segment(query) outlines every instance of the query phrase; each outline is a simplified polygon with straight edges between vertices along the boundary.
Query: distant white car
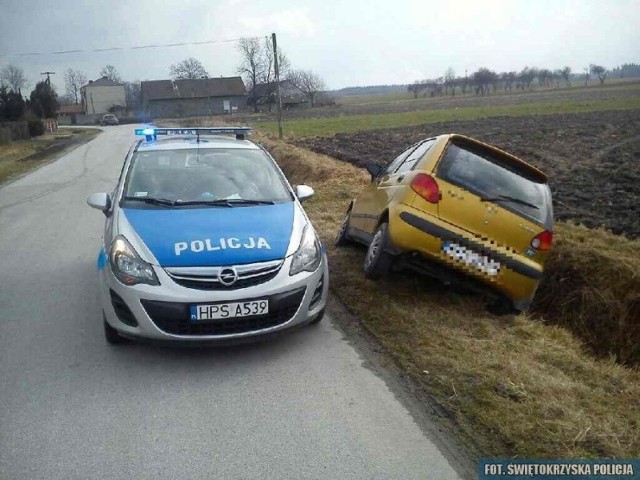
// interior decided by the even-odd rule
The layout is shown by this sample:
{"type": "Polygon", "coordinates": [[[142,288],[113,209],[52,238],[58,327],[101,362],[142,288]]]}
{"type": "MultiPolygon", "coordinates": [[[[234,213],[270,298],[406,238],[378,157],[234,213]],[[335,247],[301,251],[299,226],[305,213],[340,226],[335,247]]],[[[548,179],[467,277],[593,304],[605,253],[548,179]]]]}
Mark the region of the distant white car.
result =
{"type": "Polygon", "coordinates": [[[114,114],[106,114],[102,117],[101,124],[103,126],[110,125],[114,125],[116,126],[120,123],[119,122],[117,118],[114,114]]]}
{"type": "Polygon", "coordinates": [[[328,271],[326,253],[300,203],[314,194],[310,187],[302,185],[292,188],[275,162],[263,148],[243,138],[250,128],[229,128],[200,129],[140,129],[147,139],[136,142],[126,158],[117,187],[111,194],[97,193],[87,199],[89,205],[106,214],[104,237],[97,262],[106,341],[117,344],[123,337],[186,342],[222,342],[259,337],[323,319],[328,289],[328,271]],[[167,135],[165,140],[157,140],[157,135],[167,135]]]}

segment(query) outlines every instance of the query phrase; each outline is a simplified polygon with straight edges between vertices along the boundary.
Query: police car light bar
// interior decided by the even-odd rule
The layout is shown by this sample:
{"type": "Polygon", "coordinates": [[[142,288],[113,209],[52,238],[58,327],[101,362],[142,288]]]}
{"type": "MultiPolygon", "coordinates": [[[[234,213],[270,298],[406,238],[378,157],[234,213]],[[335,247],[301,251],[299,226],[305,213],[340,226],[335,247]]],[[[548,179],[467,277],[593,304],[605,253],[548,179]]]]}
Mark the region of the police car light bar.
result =
{"type": "Polygon", "coordinates": [[[153,140],[159,135],[195,135],[199,139],[200,136],[209,135],[217,135],[234,134],[238,140],[243,140],[246,134],[251,132],[251,127],[204,127],[182,128],[164,128],[146,127],[148,128],[135,129],[135,134],[140,136],[144,135],[147,141],[153,140]]]}

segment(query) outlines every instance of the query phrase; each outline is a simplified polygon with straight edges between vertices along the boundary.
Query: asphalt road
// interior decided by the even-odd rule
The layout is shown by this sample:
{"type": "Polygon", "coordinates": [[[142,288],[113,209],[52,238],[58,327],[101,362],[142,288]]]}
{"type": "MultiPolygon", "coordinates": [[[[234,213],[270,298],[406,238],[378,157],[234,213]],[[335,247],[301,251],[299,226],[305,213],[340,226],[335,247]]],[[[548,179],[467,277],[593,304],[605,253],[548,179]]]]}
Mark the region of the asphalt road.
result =
{"type": "Polygon", "coordinates": [[[380,377],[364,366],[360,356],[327,317],[319,326],[305,328],[269,342],[223,349],[171,349],[139,345],[109,346],[103,339],[95,266],[103,224],[103,214],[86,206],[85,199],[91,193],[111,190],[133,139],[133,126],[110,127],[93,141],[0,190],[0,479],[210,479],[214,478],[339,479],[446,479],[458,477],[450,463],[380,377]]]}

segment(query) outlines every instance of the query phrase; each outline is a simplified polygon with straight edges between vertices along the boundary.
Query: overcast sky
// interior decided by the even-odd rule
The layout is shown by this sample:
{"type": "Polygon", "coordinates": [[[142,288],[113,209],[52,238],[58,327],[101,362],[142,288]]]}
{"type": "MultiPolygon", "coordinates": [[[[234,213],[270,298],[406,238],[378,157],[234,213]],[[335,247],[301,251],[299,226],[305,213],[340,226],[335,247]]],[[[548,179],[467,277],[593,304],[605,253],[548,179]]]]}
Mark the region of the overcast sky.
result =
{"type": "Polygon", "coordinates": [[[100,0],[1,0],[0,5],[0,67],[12,62],[24,68],[32,87],[45,69],[57,72],[53,80],[63,94],[62,72],[69,67],[83,70],[94,80],[103,64],[114,64],[125,80],[169,79],[169,65],[190,56],[199,58],[211,76],[233,76],[240,60],[233,43],[103,52],[88,52],[59,55],[17,56],[24,52],[44,52],[233,39],[245,36],[264,36],[274,32],[278,35],[278,42],[295,67],[314,70],[322,76],[330,89],[360,85],[409,83],[414,80],[441,76],[450,65],[459,76],[483,66],[499,71],[519,70],[525,66],[559,68],[567,64],[577,72],[590,63],[598,63],[610,68],[625,62],[640,62],[640,0],[510,0],[442,1],[378,0],[357,1],[343,0],[273,0],[267,1],[239,0],[100,0]]]}

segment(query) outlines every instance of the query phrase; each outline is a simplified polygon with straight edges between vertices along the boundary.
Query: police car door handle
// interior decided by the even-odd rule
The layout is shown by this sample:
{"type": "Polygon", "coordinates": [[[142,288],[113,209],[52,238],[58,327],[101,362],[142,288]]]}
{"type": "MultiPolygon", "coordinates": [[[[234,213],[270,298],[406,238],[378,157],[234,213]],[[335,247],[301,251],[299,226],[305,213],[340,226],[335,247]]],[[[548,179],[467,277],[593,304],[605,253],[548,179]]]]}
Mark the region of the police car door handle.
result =
{"type": "Polygon", "coordinates": [[[404,178],[404,175],[401,175],[403,176],[399,176],[397,179],[397,182],[401,182],[404,178]]]}

